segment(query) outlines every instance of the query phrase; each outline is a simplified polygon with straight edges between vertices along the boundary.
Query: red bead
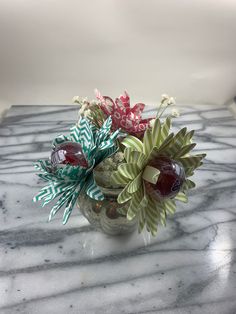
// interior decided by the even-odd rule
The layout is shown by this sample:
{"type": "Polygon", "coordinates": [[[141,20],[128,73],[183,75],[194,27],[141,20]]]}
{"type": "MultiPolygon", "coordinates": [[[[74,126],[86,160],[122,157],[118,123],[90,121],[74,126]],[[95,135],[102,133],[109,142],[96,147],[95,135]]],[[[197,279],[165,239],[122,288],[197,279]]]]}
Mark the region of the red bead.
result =
{"type": "Polygon", "coordinates": [[[155,199],[159,200],[167,198],[172,198],[178,194],[185,179],[185,173],[182,164],[178,162],[167,157],[162,156],[151,162],[149,165],[161,171],[156,184],[149,183],[148,181],[144,180],[146,191],[149,195],[155,199]]]}
{"type": "Polygon", "coordinates": [[[116,207],[117,203],[115,201],[114,204],[114,208],[113,206],[112,208],[113,202],[110,202],[110,206],[112,206],[106,209],[106,216],[111,219],[117,219],[119,217],[119,213],[117,211],[117,205],[116,207]]]}
{"type": "Polygon", "coordinates": [[[68,164],[74,166],[80,166],[86,168],[88,167],[88,164],[83,153],[81,145],[79,143],[71,142],[65,142],[55,147],[51,154],[51,160],[52,166],[56,167],[56,166],[60,165],[64,165],[68,164]]]}

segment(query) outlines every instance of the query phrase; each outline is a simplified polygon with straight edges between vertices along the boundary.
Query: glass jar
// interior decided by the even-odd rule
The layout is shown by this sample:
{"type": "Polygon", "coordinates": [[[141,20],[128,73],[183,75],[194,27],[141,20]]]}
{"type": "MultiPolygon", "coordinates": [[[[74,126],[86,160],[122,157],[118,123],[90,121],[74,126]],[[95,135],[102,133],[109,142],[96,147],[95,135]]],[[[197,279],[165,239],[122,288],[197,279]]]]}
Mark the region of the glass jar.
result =
{"type": "Polygon", "coordinates": [[[80,210],[84,217],[86,217],[90,224],[99,230],[111,235],[116,235],[129,233],[133,231],[137,228],[137,217],[129,221],[126,217],[126,213],[129,206],[129,202],[122,204],[117,203],[117,198],[122,189],[113,188],[109,188],[99,187],[102,191],[105,199],[101,201],[97,201],[89,197],[86,192],[82,191],[78,199],[78,205],[80,210]]]}

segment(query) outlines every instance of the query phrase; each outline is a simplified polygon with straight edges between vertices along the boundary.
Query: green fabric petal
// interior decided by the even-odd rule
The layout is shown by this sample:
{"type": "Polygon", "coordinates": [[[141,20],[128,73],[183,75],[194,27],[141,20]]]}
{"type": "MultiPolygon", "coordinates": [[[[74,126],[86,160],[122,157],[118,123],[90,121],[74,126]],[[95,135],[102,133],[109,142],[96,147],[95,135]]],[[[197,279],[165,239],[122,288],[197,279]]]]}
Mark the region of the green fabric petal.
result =
{"type": "Polygon", "coordinates": [[[140,171],[138,167],[137,168],[137,164],[133,163],[126,163],[119,165],[118,170],[121,175],[130,179],[134,179],[139,173],[140,171]]]}
{"type": "Polygon", "coordinates": [[[133,136],[130,135],[126,137],[122,142],[122,144],[126,147],[133,148],[138,151],[142,152],[143,148],[143,144],[142,141],[137,138],[133,136]]]}

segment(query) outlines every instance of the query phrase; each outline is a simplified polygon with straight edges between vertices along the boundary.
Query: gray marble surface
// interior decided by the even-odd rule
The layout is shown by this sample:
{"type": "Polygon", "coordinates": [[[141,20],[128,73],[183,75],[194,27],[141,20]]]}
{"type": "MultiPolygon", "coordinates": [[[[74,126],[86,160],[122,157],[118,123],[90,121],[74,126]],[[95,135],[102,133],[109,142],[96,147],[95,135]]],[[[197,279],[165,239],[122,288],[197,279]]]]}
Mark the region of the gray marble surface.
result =
{"type": "Polygon", "coordinates": [[[222,107],[204,106],[196,108],[189,106],[181,107],[182,116],[173,122],[177,129],[184,124],[196,130],[195,140],[199,143],[195,151],[207,151],[206,163],[195,175],[196,189],[191,192],[189,204],[179,203],[176,213],[173,218],[168,218],[167,228],[160,228],[157,238],[151,238],[148,234],[113,237],[94,231],[75,208],[72,216],[67,225],[62,226],[60,213],[51,223],[47,223],[49,207],[42,208],[30,201],[42,184],[36,176],[32,164],[35,159],[48,157],[51,138],[61,132],[66,132],[68,128],[77,118],[77,108],[73,106],[19,106],[11,108],[0,125],[0,309],[0,314],[25,313],[76,313],[85,314],[96,313],[100,314],[125,313],[218,313],[236,313],[236,176],[236,122],[227,109],[222,107]]]}

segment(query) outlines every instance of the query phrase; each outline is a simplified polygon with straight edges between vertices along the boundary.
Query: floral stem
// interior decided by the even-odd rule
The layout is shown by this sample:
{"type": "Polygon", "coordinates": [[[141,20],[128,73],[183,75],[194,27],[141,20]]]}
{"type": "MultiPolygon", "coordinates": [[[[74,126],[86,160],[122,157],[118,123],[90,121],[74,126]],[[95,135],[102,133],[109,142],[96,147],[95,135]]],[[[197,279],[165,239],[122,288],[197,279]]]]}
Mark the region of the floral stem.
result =
{"type": "Polygon", "coordinates": [[[162,111],[158,117],[160,119],[163,114],[169,105],[167,104],[168,105],[164,107],[162,111]]]}

